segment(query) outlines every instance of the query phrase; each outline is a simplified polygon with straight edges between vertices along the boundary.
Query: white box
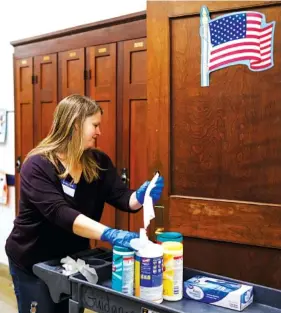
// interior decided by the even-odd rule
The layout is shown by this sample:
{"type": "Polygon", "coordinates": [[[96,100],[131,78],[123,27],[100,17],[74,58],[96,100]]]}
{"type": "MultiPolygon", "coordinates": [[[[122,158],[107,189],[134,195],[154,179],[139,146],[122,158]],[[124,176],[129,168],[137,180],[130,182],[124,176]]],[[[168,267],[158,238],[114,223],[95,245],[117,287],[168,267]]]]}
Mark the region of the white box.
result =
{"type": "Polygon", "coordinates": [[[218,279],[211,278],[204,276],[195,276],[184,282],[184,297],[186,298],[195,300],[210,304],[227,308],[232,309],[237,311],[241,311],[253,302],[253,287],[251,286],[218,279]]]}

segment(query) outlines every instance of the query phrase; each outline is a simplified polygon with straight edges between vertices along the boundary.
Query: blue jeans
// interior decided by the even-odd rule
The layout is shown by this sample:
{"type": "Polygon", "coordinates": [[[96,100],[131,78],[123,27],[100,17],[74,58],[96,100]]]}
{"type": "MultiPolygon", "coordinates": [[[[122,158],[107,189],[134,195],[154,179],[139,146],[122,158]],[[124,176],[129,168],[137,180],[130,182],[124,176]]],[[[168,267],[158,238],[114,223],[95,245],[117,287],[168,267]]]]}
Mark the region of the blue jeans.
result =
{"type": "Polygon", "coordinates": [[[19,313],[30,313],[28,312],[37,313],[68,313],[68,300],[62,302],[58,304],[54,303],[51,298],[47,285],[41,280],[36,276],[21,269],[9,259],[9,267],[11,276],[13,281],[15,294],[17,299],[18,309],[19,313]]]}

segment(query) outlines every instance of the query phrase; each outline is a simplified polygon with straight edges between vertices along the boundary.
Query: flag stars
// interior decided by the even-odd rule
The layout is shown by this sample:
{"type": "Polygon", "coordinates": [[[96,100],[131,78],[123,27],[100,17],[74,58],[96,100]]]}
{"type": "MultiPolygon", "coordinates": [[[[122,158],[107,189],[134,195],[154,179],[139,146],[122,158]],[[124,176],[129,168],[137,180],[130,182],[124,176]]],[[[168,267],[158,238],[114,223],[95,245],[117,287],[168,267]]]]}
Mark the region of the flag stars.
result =
{"type": "Polygon", "coordinates": [[[237,14],[219,18],[209,23],[210,28],[210,32],[211,42],[214,47],[222,43],[228,42],[232,40],[241,39],[246,37],[246,14],[237,14]]]}

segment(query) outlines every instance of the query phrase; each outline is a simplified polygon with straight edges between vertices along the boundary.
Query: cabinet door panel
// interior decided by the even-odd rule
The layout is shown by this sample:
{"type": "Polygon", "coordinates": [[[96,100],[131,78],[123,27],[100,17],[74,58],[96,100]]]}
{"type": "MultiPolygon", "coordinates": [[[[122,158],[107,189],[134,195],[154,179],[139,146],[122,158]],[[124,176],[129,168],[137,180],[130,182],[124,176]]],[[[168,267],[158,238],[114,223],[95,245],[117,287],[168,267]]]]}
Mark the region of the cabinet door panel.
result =
{"type": "MultiPolygon", "coordinates": [[[[123,101],[123,147],[126,152],[123,159],[124,165],[128,170],[130,179],[129,183],[131,188],[134,189],[138,188],[138,187],[153,174],[147,172],[147,161],[146,130],[147,99],[146,84],[146,38],[141,38],[141,39],[125,41],[123,52],[124,56],[123,101]]],[[[143,211],[137,212],[139,213],[129,215],[129,226],[131,231],[138,231],[140,227],[143,227],[143,211]]]]}
{"type": "Polygon", "coordinates": [[[100,104],[104,111],[104,114],[102,118],[101,129],[101,135],[97,142],[97,146],[102,150],[109,155],[113,162],[116,163],[116,43],[107,45],[87,48],[87,66],[91,74],[91,76],[88,82],[89,96],[100,104]]]}
{"type": "Polygon", "coordinates": [[[33,148],[34,144],[33,131],[34,133],[33,116],[33,87],[32,83],[33,67],[33,58],[27,58],[29,59],[15,60],[15,74],[16,86],[15,90],[16,102],[15,110],[16,118],[16,161],[18,165],[16,168],[16,209],[18,213],[19,188],[20,178],[19,174],[19,170],[20,162],[22,163],[25,157],[29,151],[33,148]]]}
{"type": "Polygon", "coordinates": [[[69,95],[74,94],[79,94],[84,95],[85,91],[84,71],[85,69],[85,53],[84,48],[80,48],[82,49],[73,50],[59,53],[59,100],[60,100],[69,95]]]}
{"type": "Polygon", "coordinates": [[[57,54],[50,54],[52,55],[39,56],[35,57],[34,62],[34,73],[36,76],[36,83],[34,86],[34,123],[35,129],[34,136],[36,144],[44,138],[48,133],[50,129],[53,118],[53,114],[57,104],[57,54]]]}
{"type": "MultiPolygon", "coordinates": [[[[97,140],[97,147],[108,154],[114,164],[116,165],[116,43],[111,44],[86,48],[87,56],[87,71],[90,73],[87,85],[88,95],[98,103],[102,107],[103,111],[101,126],[101,135],[97,140]]],[[[116,214],[115,209],[106,204],[104,210],[101,221],[104,224],[115,228],[115,218],[116,214]]]]}

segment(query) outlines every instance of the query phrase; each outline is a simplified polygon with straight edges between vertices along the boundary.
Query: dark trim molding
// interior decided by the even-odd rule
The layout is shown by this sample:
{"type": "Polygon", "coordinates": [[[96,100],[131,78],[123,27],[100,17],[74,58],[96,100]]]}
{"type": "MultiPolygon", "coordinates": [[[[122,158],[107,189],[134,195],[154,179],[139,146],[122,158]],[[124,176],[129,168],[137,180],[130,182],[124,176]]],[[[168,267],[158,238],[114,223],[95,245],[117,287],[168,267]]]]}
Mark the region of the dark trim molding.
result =
{"type": "Polygon", "coordinates": [[[113,26],[90,30],[73,35],[67,35],[60,37],[21,45],[14,47],[14,58],[18,59],[47,54],[55,53],[93,46],[107,44],[109,43],[135,39],[146,37],[146,19],[141,19],[139,20],[133,21],[113,26]]]}

